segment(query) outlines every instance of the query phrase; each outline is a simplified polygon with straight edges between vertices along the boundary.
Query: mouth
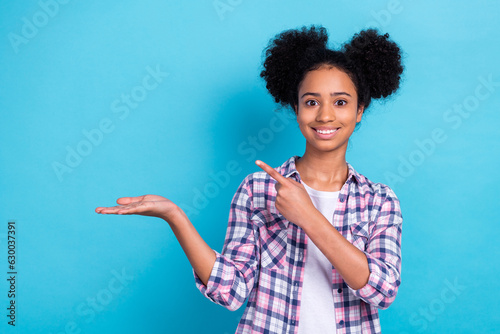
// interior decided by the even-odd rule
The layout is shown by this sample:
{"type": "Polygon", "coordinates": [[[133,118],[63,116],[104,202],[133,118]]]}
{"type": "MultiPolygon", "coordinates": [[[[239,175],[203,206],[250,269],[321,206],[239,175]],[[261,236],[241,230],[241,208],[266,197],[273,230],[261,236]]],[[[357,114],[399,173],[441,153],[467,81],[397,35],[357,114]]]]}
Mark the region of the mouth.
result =
{"type": "Polygon", "coordinates": [[[319,138],[324,139],[329,139],[331,138],[338,132],[339,128],[312,128],[315,132],[319,138]]]}

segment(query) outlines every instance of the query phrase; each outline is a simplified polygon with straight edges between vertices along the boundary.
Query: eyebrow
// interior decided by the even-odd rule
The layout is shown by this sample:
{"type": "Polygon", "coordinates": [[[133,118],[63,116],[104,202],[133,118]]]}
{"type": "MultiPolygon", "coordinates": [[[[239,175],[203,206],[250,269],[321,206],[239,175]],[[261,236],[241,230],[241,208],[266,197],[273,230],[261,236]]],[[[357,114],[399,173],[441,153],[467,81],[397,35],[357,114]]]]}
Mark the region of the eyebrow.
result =
{"type": "MultiPolygon", "coordinates": [[[[335,93],[330,93],[330,96],[335,97],[333,96],[346,95],[350,97],[352,96],[349,93],[345,92],[333,92],[335,93]]],[[[304,96],[309,95],[311,95],[317,97],[321,96],[320,95],[319,93],[307,92],[301,96],[301,100],[304,96]]]]}

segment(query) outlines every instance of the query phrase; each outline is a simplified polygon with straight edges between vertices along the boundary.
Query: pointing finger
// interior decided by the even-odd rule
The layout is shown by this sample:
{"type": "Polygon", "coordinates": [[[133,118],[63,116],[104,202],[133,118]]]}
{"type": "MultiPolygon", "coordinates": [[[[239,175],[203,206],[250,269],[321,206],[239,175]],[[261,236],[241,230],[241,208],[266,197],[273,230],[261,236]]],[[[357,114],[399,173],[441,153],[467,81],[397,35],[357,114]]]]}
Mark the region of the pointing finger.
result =
{"type": "Polygon", "coordinates": [[[257,159],[255,163],[269,175],[274,179],[280,184],[285,184],[283,183],[288,182],[288,179],[283,176],[279,173],[273,168],[265,163],[257,159]]]}

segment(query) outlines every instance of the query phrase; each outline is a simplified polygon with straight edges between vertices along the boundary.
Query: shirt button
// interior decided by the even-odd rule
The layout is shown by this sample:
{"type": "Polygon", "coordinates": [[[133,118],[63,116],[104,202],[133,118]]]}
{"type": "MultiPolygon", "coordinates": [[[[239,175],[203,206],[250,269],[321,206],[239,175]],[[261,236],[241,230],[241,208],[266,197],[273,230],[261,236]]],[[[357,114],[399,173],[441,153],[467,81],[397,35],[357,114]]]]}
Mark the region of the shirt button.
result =
{"type": "Polygon", "coordinates": [[[340,198],[340,202],[344,202],[345,199],[342,197],[340,198]]]}
{"type": "Polygon", "coordinates": [[[340,288],[336,291],[339,293],[342,293],[342,288],[340,288]]]}
{"type": "Polygon", "coordinates": [[[342,320],[340,320],[339,323],[342,327],[344,325],[344,321],[342,320]]]}
{"type": "Polygon", "coordinates": [[[299,255],[299,259],[302,260],[303,258],[303,252],[300,252],[299,255]]]}
{"type": "Polygon", "coordinates": [[[293,319],[291,322],[292,325],[295,325],[295,321],[293,319]]]}
{"type": "Polygon", "coordinates": [[[394,291],[393,290],[389,290],[388,293],[391,297],[394,293],[394,291]]]}

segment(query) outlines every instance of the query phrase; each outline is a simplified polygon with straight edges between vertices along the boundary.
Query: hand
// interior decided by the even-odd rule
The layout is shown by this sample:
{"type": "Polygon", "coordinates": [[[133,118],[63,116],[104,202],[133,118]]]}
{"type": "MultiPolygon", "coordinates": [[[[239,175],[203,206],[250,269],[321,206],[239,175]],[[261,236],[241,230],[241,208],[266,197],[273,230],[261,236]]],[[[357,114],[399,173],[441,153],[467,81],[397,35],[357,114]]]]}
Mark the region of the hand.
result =
{"type": "Polygon", "coordinates": [[[142,195],[144,196],[132,197],[122,197],[117,200],[118,206],[108,207],[99,207],[95,209],[95,213],[106,214],[112,214],[127,215],[132,214],[157,217],[166,220],[169,224],[179,214],[180,208],[171,201],[161,196],[155,195],[142,195]]]}
{"type": "Polygon", "coordinates": [[[256,164],[266,172],[272,178],[277,181],[275,188],[277,192],[275,204],[278,211],[289,221],[299,226],[305,222],[311,217],[311,213],[315,210],[317,211],[308,194],[304,186],[300,183],[292,179],[286,178],[277,172],[276,170],[260,160],[256,160],[256,164]]]}

